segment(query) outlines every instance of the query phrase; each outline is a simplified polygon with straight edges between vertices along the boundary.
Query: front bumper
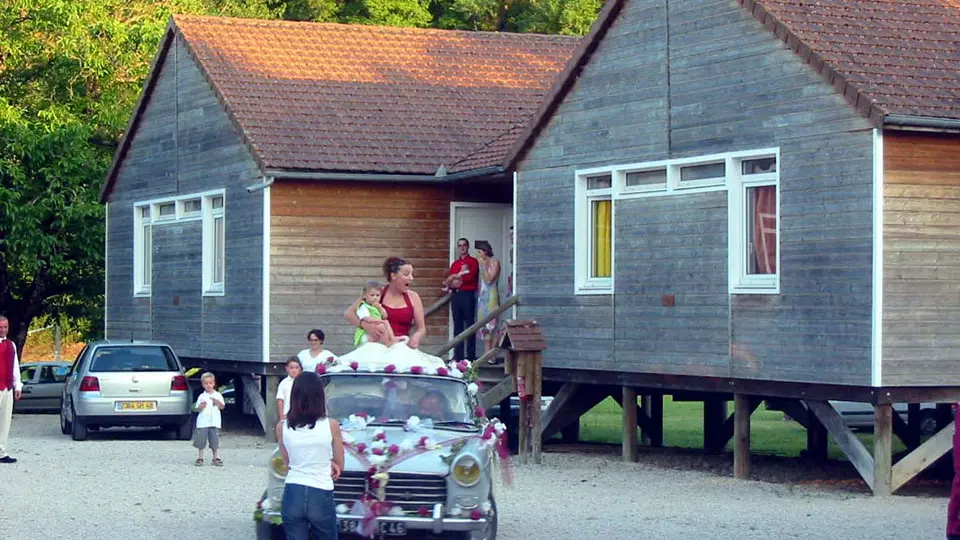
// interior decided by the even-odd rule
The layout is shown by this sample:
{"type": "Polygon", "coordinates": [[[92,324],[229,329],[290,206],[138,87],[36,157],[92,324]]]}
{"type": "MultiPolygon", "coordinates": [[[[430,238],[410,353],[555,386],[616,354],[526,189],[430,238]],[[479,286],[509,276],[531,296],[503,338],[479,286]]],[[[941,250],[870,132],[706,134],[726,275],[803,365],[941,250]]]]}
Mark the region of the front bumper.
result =
{"type": "MultiPolygon", "coordinates": [[[[412,516],[377,516],[377,523],[390,523],[403,522],[408,530],[428,532],[435,534],[441,534],[446,532],[483,530],[487,525],[487,517],[475,520],[468,517],[452,517],[444,515],[445,511],[444,505],[436,504],[433,508],[432,515],[428,517],[412,516]]],[[[262,509],[262,521],[278,525],[282,523],[281,513],[280,509],[262,509]]],[[[337,513],[338,524],[341,520],[359,520],[362,516],[354,514],[343,514],[337,513]]]]}

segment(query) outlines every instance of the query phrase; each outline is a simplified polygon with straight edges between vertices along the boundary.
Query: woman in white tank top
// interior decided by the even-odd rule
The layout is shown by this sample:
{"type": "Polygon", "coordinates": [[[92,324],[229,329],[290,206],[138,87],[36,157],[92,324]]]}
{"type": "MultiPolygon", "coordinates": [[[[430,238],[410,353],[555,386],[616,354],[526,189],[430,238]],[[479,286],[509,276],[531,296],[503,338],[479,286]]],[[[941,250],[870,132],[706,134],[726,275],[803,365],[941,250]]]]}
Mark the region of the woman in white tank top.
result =
{"type": "Polygon", "coordinates": [[[335,480],[339,477],[344,465],[344,450],[338,422],[327,417],[324,388],[319,376],[311,372],[304,372],[294,379],[290,400],[291,406],[286,420],[277,425],[277,434],[282,455],[289,468],[286,478],[281,513],[287,540],[307,540],[315,537],[332,540],[339,538],[333,490],[335,480]],[[310,535],[311,529],[315,536],[310,535]]]}

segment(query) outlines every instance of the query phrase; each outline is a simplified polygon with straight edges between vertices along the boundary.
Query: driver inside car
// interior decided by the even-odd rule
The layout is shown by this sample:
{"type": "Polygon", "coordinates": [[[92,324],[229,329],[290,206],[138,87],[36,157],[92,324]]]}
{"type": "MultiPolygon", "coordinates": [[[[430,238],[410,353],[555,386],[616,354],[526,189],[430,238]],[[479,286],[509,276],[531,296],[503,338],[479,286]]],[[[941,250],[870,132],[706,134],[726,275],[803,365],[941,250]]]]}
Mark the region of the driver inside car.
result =
{"type": "Polygon", "coordinates": [[[418,415],[422,418],[430,418],[436,421],[444,421],[449,415],[449,406],[446,398],[440,391],[432,390],[424,394],[420,399],[418,403],[419,410],[418,415]]]}

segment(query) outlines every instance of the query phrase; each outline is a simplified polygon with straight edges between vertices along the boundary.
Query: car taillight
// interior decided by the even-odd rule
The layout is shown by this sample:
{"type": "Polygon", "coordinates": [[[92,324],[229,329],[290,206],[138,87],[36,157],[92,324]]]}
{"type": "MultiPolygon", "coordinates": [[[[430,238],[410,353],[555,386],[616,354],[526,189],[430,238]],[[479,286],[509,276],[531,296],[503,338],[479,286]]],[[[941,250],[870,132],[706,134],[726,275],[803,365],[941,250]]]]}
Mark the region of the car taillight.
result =
{"type": "Polygon", "coordinates": [[[79,389],[80,392],[100,392],[100,387],[98,378],[93,376],[85,376],[81,381],[79,389]]]}
{"type": "Polygon", "coordinates": [[[170,390],[173,391],[188,391],[188,386],[186,376],[178,375],[173,377],[170,390]]]}

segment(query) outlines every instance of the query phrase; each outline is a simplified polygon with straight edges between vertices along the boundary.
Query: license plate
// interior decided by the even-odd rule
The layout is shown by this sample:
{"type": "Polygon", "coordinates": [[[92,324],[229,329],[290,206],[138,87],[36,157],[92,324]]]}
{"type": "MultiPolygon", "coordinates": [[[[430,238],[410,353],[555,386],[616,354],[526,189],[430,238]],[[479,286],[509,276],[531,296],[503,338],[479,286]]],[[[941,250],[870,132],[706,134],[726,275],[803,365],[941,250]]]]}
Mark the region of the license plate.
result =
{"type": "Polygon", "coordinates": [[[157,405],[155,401],[119,401],[114,403],[117,411],[155,411],[157,405]]]}
{"type": "MultiPolygon", "coordinates": [[[[378,522],[379,534],[382,536],[405,536],[407,533],[406,524],[402,522],[378,522]]],[[[360,527],[360,520],[344,519],[339,521],[339,528],[340,532],[348,534],[356,534],[360,527]]]]}

